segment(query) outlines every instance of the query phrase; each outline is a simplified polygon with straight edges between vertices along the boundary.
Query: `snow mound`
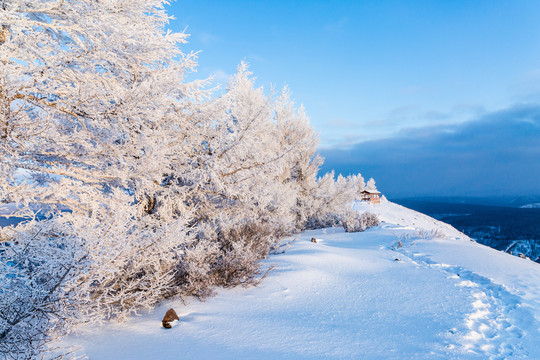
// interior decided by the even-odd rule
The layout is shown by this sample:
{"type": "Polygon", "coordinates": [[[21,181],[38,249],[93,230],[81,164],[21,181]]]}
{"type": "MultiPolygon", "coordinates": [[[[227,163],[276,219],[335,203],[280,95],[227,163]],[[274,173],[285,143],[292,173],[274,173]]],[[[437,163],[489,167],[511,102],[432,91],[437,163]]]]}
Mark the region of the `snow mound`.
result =
{"type": "Polygon", "coordinates": [[[362,212],[366,211],[376,214],[380,221],[391,224],[398,225],[412,229],[422,230],[432,232],[442,231],[447,236],[456,238],[470,240],[467,236],[460,232],[450,225],[435,219],[422,213],[412,210],[386,200],[379,204],[374,204],[358,201],[353,204],[353,209],[362,212]]]}
{"type": "Polygon", "coordinates": [[[258,287],[221,289],[216,296],[203,303],[195,301],[185,305],[180,300],[169,300],[153,311],[131,319],[125,324],[108,323],[98,328],[83,328],[57,345],[78,347],[91,359],[172,359],[185,358],[208,359],[540,359],[540,349],[537,345],[540,335],[540,266],[536,263],[500,252],[471,241],[448,225],[395,204],[389,202],[375,205],[356,203],[355,210],[375,212],[384,223],[360,233],[345,233],[340,227],[301,233],[284,254],[271,256],[264,265],[276,267],[258,287]],[[171,329],[161,328],[161,320],[165,312],[172,306],[181,318],[171,329]],[[422,236],[427,232],[438,237],[422,236]],[[311,238],[322,240],[314,243],[311,238]]]}

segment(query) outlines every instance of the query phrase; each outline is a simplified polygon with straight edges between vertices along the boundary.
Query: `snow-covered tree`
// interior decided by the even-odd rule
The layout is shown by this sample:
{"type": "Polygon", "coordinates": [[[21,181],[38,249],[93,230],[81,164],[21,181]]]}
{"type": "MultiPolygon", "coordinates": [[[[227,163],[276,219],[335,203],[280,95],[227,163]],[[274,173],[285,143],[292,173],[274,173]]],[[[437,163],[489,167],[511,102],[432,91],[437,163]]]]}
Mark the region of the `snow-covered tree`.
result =
{"type": "Polygon", "coordinates": [[[360,193],[366,189],[366,184],[364,179],[360,173],[351,176],[352,180],[353,181],[357,184],[356,189],[357,195],[357,199],[359,199],[359,195],[362,194],[360,193]]]}
{"type": "Polygon", "coordinates": [[[377,190],[376,183],[374,179],[372,178],[370,178],[367,183],[366,185],[366,189],[369,190],[373,190],[373,191],[377,190]]]}
{"type": "Polygon", "coordinates": [[[170,170],[174,158],[184,158],[193,151],[186,139],[197,125],[190,120],[194,111],[193,102],[204,96],[199,83],[184,83],[184,76],[195,64],[193,55],[181,53],[179,45],[185,41],[186,35],[166,32],[164,27],[168,19],[160,0],[102,1],[14,0],[0,4],[0,158],[0,200],[18,207],[20,216],[46,218],[40,221],[2,229],[2,247],[1,290],[14,295],[0,298],[0,334],[4,353],[38,344],[42,338],[29,336],[28,329],[43,329],[40,334],[45,337],[54,329],[63,329],[67,320],[98,320],[114,316],[123,317],[142,306],[151,306],[164,297],[171,295],[183,244],[190,241],[185,227],[191,220],[190,212],[184,209],[183,197],[163,186],[163,174],[170,170]],[[29,301],[17,301],[21,308],[13,309],[12,302],[19,295],[29,301]],[[48,253],[64,251],[65,255],[48,257],[48,253]],[[20,173],[31,173],[31,178],[20,180],[20,173]],[[152,212],[156,200],[160,202],[159,212],[152,212]],[[67,309],[75,310],[72,317],[64,316],[67,309]],[[66,306],[67,298],[74,307],[66,306]]]}
{"type": "MultiPolygon", "coordinates": [[[[233,261],[242,252],[249,254],[242,263],[245,268],[256,268],[253,263],[267,255],[270,250],[278,245],[282,237],[298,229],[303,197],[309,196],[310,186],[314,187],[319,163],[315,156],[317,139],[302,108],[296,109],[286,88],[274,99],[273,94],[265,95],[262,88],[255,88],[254,80],[246,64],[242,63],[221,96],[202,105],[196,117],[203,135],[196,149],[196,156],[187,164],[179,164],[170,178],[189,189],[189,203],[194,205],[195,221],[198,227],[197,240],[186,251],[187,257],[206,261],[184,261],[184,282],[198,291],[189,291],[199,296],[198,290],[204,294],[208,291],[199,285],[203,283],[223,285],[243,279],[220,275],[231,272],[226,268],[238,268],[238,264],[233,261]],[[204,278],[195,279],[201,274],[206,274],[204,278]],[[192,267],[196,263],[205,265],[192,267]]],[[[234,271],[240,274],[248,272],[234,271]]]]}
{"type": "Polygon", "coordinates": [[[295,227],[299,230],[304,229],[306,225],[310,206],[310,201],[317,186],[317,174],[323,161],[321,157],[317,155],[316,150],[319,142],[318,137],[309,123],[309,119],[302,105],[298,110],[294,109],[294,104],[290,99],[290,93],[286,87],[276,102],[276,106],[274,117],[277,127],[277,138],[283,148],[288,149],[287,163],[284,168],[283,181],[295,191],[295,202],[292,207],[292,211],[295,217],[295,227]]]}
{"type": "MultiPolygon", "coordinates": [[[[306,200],[305,212],[307,228],[317,228],[338,225],[344,216],[349,216],[345,213],[353,200],[361,199],[361,192],[367,187],[361,174],[351,175],[345,177],[339,174],[337,179],[332,171],[317,179],[315,184],[306,200]]],[[[371,179],[373,184],[375,180],[371,179]]]]}
{"type": "MultiPolygon", "coordinates": [[[[139,198],[143,198],[147,187],[155,187],[173,154],[183,153],[177,137],[178,115],[190,106],[184,99],[200,96],[196,84],[183,84],[183,77],[195,64],[192,56],[182,54],[178,46],[187,35],[166,33],[163,28],[168,20],[162,0],[106,1],[19,1],[4,2],[0,20],[7,35],[1,46],[0,100],[2,148],[2,184],[11,201],[33,202],[36,193],[32,184],[18,184],[15,192],[14,170],[23,169],[50,176],[48,184],[40,189],[39,202],[53,205],[66,204],[73,210],[90,210],[78,194],[88,188],[120,187],[132,189],[139,198]]],[[[186,127],[189,121],[180,125],[186,127]]]]}

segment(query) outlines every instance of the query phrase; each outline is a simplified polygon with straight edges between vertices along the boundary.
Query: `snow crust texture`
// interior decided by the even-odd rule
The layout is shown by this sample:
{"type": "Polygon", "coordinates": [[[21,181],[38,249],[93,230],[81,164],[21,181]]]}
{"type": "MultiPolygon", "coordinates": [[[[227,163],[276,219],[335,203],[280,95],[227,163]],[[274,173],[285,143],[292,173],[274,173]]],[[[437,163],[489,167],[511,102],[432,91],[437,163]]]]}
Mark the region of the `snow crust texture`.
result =
{"type": "Polygon", "coordinates": [[[360,233],[345,233],[340,227],[301,233],[285,253],[270,257],[264,264],[276,267],[258,287],[220,290],[217,296],[203,303],[194,301],[186,305],[174,300],[167,301],[150,313],[134,318],[123,324],[109,323],[97,328],[83,328],[63,341],[62,346],[77,346],[91,359],[176,359],[183,358],[214,359],[540,359],[540,269],[538,264],[500,252],[473,242],[456,230],[427,216],[388,202],[379,205],[355,204],[356,210],[376,213],[384,224],[360,233]],[[173,306],[181,319],[170,329],[161,328],[162,315],[173,306]],[[311,242],[311,238],[318,238],[318,243],[311,242]]]}

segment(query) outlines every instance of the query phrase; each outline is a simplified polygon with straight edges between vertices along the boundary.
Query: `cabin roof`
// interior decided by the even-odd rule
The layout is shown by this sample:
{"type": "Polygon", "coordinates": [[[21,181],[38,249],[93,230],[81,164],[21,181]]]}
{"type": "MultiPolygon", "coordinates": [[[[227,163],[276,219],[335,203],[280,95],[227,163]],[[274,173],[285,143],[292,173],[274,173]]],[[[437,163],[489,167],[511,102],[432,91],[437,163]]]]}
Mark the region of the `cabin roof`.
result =
{"type": "Polygon", "coordinates": [[[366,189],[361,192],[363,193],[378,194],[380,194],[380,192],[376,190],[375,190],[366,189]]]}

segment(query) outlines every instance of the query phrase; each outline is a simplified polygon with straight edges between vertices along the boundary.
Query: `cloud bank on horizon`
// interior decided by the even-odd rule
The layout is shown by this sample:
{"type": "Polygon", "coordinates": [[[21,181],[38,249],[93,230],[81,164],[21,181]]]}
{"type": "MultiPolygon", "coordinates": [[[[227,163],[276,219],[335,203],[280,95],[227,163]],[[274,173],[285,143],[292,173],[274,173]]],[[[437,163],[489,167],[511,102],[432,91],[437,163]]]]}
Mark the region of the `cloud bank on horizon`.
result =
{"type": "Polygon", "coordinates": [[[540,195],[540,105],[517,105],[506,109],[486,114],[474,120],[459,124],[420,127],[403,130],[394,137],[358,143],[346,149],[336,148],[321,149],[321,153],[326,159],[321,171],[325,172],[333,170],[337,173],[346,174],[361,172],[365,176],[374,177],[380,189],[390,197],[427,196],[461,196],[540,195]]]}

